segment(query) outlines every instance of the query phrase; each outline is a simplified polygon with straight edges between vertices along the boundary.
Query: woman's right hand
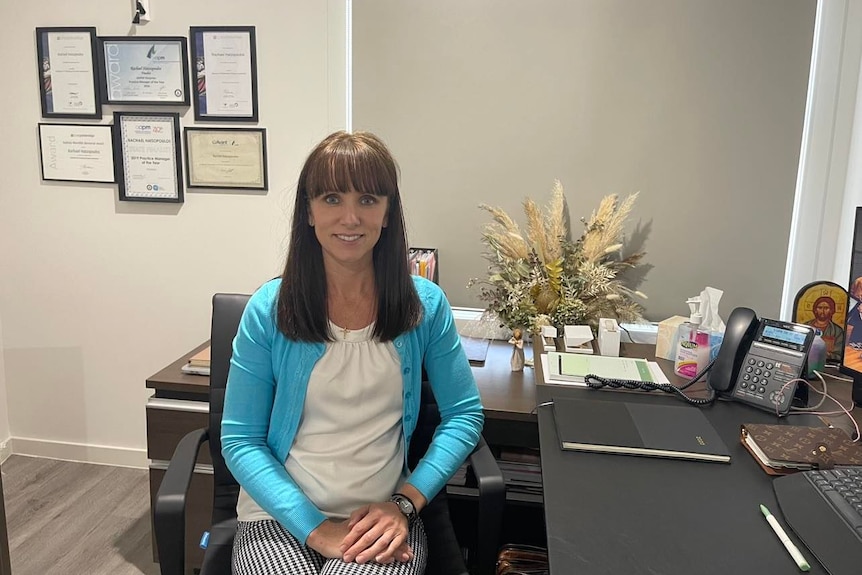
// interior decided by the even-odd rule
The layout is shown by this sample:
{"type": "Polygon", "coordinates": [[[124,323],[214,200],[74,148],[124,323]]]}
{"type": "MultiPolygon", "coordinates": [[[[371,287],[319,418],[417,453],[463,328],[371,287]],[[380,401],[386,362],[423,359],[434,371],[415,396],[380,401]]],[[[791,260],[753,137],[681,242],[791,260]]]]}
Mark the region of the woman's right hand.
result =
{"type": "MultiPolygon", "coordinates": [[[[328,559],[337,558],[344,560],[344,554],[341,550],[343,540],[350,532],[351,524],[346,521],[340,521],[327,519],[308,535],[306,545],[319,553],[328,559]]],[[[379,563],[390,563],[394,561],[406,561],[413,558],[413,551],[407,543],[403,542],[390,554],[386,554],[379,563]]],[[[351,562],[356,560],[352,558],[351,562]]]]}
{"type": "Polygon", "coordinates": [[[327,519],[308,535],[306,545],[316,551],[328,559],[335,558],[342,558],[342,553],[340,547],[343,540],[349,532],[349,527],[347,521],[339,521],[327,519]]]}

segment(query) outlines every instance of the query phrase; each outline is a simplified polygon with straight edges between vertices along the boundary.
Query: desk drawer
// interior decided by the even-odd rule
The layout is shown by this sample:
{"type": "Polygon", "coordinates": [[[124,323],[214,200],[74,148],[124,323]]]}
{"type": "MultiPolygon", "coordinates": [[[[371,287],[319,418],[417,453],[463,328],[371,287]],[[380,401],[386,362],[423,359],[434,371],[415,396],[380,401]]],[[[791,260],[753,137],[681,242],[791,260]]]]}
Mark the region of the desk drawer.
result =
{"type": "MultiPolygon", "coordinates": [[[[147,447],[148,457],[152,460],[170,461],[178,442],[188,433],[196,429],[208,427],[209,423],[208,403],[199,401],[176,400],[150,397],[147,402],[146,409],[147,433],[147,447]]],[[[211,464],[208,441],[201,446],[197,463],[211,464]]]]}

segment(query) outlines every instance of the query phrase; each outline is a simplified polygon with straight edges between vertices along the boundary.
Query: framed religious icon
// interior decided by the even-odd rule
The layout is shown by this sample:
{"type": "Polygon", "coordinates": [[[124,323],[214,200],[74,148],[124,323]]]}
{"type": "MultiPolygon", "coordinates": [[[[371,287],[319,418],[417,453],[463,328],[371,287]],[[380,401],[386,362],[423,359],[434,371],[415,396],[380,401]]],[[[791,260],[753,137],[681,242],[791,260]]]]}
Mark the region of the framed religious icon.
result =
{"type": "Polygon", "coordinates": [[[192,68],[194,76],[194,94],[193,99],[196,121],[258,121],[258,105],[255,28],[247,26],[224,26],[220,27],[190,27],[192,68]]]}
{"type": "Polygon", "coordinates": [[[187,41],[186,37],[103,37],[99,38],[100,52],[100,81],[103,104],[185,105],[190,104],[187,41]]]}
{"type": "Polygon", "coordinates": [[[179,113],[169,113],[143,112],[137,113],[114,112],[114,150],[116,179],[119,189],[120,201],[183,202],[183,193],[179,113]]]}
{"type": "Polygon", "coordinates": [[[42,113],[42,117],[55,118],[90,118],[97,119],[102,117],[101,103],[97,86],[96,29],[92,27],[51,27],[49,28],[36,28],[37,61],[42,113]]]}
{"type": "Polygon", "coordinates": [[[811,282],[799,290],[794,301],[792,321],[811,326],[821,331],[821,336],[827,347],[827,360],[840,362],[843,356],[844,348],[844,328],[848,305],[848,292],[838,284],[828,281],[811,282]]]}
{"type": "Polygon", "coordinates": [[[266,132],[261,128],[195,128],[185,128],[187,184],[189,188],[211,188],[267,191],[266,132]]]}

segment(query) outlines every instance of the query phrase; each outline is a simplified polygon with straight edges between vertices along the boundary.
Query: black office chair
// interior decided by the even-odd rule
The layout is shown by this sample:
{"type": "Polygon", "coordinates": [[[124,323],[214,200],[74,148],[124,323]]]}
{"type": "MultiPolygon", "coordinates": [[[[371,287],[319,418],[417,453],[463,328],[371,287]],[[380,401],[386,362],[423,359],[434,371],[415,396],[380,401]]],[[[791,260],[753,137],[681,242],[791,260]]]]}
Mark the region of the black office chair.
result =
{"type": "MultiPolygon", "coordinates": [[[[239,487],[226,465],[221,453],[220,432],[224,398],[233,340],[249,295],[217,294],[213,297],[211,340],[210,401],[209,427],[188,433],[178,444],[158,491],[154,505],[154,529],[162,575],[182,575],[185,567],[185,510],[188,490],[200,445],[208,439],[213,464],[214,486],[213,511],[210,535],[200,575],[229,575],[231,571],[231,553],[237,520],[236,509],[239,487]]],[[[494,572],[505,498],[503,478],[495,459],[483,438],[468,459],[478,486],[478,529],[475,561],[471,561],[475,573],[485,575],[494,572]]],[[[428,575],[467,575],[467,571],[449,514],[448,504],[444,488],[421,512],[428,539],[429,551],[428,575]]],[[[439,419],[439,413],[429,386],[423,383],[422,406],[408,455],[408,462],[412,467],[426,450],[439,419]]]]}

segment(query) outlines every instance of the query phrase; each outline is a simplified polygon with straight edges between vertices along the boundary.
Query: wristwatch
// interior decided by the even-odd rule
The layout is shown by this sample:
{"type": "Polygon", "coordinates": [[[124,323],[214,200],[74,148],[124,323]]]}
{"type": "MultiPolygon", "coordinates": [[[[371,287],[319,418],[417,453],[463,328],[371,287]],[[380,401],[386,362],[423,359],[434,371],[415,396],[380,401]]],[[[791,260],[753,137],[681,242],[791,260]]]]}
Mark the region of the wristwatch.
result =
{"type": "Polygon", "coordinates": [[[395,503],[400,511],[408,520],[408,525],[412,525],[416,518],[417,514],[415,507],[411,499],[405,495],[397,493],[390,496],[390,501],[395,503]]]}

